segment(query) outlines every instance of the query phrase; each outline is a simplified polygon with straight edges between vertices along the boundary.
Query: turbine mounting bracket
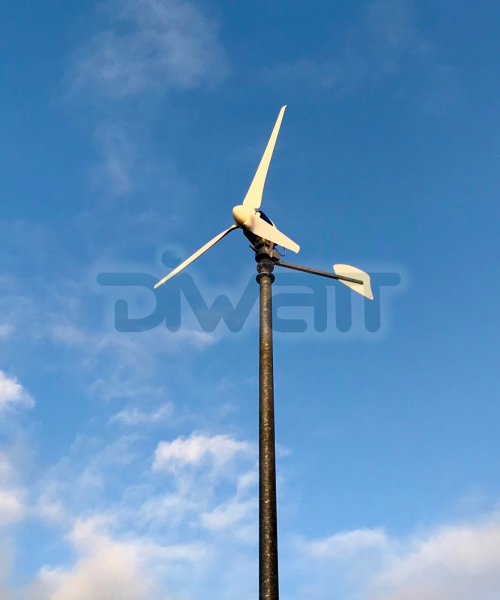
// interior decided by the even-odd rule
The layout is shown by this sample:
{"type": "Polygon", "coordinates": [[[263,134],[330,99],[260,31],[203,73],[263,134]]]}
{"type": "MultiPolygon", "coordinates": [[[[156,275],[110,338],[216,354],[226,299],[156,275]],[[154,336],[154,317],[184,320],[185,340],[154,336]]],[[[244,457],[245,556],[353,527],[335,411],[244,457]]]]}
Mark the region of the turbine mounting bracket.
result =
{"type": "Polygon", "coordinates": [[[259,263],[266,260],[275,263],[279,261],[281,257],[278,252],[274,249],[276,245],[273,243],[259,237],[255,239],[255,241],[251,247],[255,253],[255,259],[257,263],[259,263]]]}

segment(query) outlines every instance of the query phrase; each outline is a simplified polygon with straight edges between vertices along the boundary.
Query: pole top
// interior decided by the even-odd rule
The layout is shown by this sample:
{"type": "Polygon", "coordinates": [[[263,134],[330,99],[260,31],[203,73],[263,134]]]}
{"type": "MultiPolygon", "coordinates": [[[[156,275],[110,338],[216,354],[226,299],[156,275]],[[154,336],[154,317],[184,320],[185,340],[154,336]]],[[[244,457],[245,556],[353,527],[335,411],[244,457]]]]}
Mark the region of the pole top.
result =
{"type": "Polygon", "coordinates": [[[257,268],[258,274],[256,278],[257,282],[260,283],[262,278],[269,277],[271,281],[271,285],[275,281],[275,277],[273,273],[274,267],[274,263],[272,259],[267,255],[260,255],[262,256],[257,264],[257,268]]]}

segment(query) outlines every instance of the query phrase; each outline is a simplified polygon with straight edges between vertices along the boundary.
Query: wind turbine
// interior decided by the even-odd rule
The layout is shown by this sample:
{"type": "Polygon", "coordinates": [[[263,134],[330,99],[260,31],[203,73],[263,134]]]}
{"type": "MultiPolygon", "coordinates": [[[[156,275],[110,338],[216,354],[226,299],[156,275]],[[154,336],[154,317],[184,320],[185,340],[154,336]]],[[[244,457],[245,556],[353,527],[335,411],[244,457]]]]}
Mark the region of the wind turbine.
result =
{"type": "Polygon", "coordinates": [[[271,286],[274,281],[273,269],[277,266],[339,280],[354,291],[369,299],[373,299],[369,275],[357,268],[343,264],[334,264],[334,274],[280,261],[281,255],[275,250],[275,246],[281,246],[298,253],[301,247],[279,230],[275,225],[260,209],[267,174],[286,107],[282,106],[260,163],[242,204],[235,206],[232,211],[234,224],[211,240],[157,283],[155,289],[184,269],[227,235],[239,228],[250,241],[257,265],[257,280],[260,286],[259,407],[259,600],[279,600],[276,487],[274,407],[272,313],[272,295],[271,286]]]}

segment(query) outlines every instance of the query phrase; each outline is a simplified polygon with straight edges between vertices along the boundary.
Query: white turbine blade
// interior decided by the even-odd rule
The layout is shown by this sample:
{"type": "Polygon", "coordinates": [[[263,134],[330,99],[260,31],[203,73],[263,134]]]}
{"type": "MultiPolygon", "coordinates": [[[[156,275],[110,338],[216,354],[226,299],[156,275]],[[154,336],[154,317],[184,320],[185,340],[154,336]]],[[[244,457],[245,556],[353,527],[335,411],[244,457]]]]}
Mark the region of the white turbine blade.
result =
{"type": "Polygon", "coordinates": [[[363,283],[359,284],[343,280],[338,280],[342,283],[354,291],[373,301],[373,296],[371,288],[370,277],[367,273],[353,266],[342,264],[337,264],[333,266],[335,274],[363,281],[363,283]]]}
{"type": "Polygon", "coordinates": [[[262,197],[267,174],[283,117],[286,108],[285,104],[281,109],[266,148],[252,182],[243,201],[243,205],[253,209],[258,209],[261,205],[262,197]]]}
{"type": "Polygon", "coordinates": [[[300,249],[299,245],[294,242],[274,226],[271,225],[256,215],[253,215],[242,225],[256,235],[274,243],[298,253],[300,249]]]}
{"type": "Polygon", "coordinates": [[[229,233],[234,230],[238,228],[236,225],[232,225],[231,227],[215,237],[211,240],[195,253],[182,263],[156,284],[155,283],[154,289],[158,288],[161,285],[177,274],[208,250],[218,242],[229,233]]]}

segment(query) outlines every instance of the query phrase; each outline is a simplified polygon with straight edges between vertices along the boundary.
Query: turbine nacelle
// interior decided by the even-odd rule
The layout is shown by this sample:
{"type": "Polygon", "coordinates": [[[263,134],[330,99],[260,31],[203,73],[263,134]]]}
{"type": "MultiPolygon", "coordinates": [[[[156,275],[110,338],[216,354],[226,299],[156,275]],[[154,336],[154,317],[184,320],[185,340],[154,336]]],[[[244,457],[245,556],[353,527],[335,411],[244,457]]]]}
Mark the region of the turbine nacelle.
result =
{"type": "Polygon", "coordinates": [[[233,218],[236,224],[241,227],[242,226],[251,219],[251,217],[255,215],[255,211],[247,206],[243,205],[238,205],[233,208],[232,212],[233,218]]]}
{"type": "Polygon", "coordinates": [[[300,248],[296,243],[276,228],[276,227],[267,217],[263,217],[261,212],[246,204],[242,204],[234,207],[232,213],[236,226],[250,232],[254,235],[274,244],[282,246],[295,252],[299,252],[300,248]]]}

